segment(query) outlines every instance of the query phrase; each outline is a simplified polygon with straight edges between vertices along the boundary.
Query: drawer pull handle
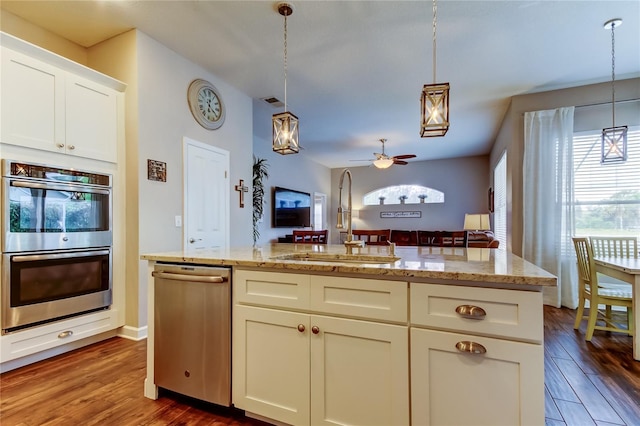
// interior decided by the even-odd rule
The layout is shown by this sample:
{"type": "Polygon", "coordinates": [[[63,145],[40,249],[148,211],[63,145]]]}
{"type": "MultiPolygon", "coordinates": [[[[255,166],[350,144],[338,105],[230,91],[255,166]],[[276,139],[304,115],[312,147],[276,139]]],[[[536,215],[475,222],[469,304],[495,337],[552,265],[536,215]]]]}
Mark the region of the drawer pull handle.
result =
{"type": "Polygon", "coordinates": [[[456,344],[456,349],[461,352],[465,353],[478,354],[486,354],[486,348],[482,345],[476,342],[466,341],[461,341],[456,344]]]}
{"type": "Polygon", "coordinates": [[[315,326],[313,326],[312,329],[312,333],[314,334],[318,334],[320,330],[319,327],[315,326]]]}
{"type": "Polygon", "coordinates": [[[477,306],[471,305],[460,305],[456,307],[455,312],[461,316],[465,318],[478,320],[482,320],[486,315],[486,311],[482,308],[477,306]]]}
{"type": "Polygon", "coordinates": [[[299,324],[297,327],[297,330],[300,332],[304,332],[305,330],[305,326],[303,324],[299,324]]]}
{"type": "Polygon", "coordinates": [[[60,333],[59,332],[58,338],[62,339],[65,338],[71,337],[73,335],[73,331],[69,330],[65,331],[64,331],[60,333]]]}

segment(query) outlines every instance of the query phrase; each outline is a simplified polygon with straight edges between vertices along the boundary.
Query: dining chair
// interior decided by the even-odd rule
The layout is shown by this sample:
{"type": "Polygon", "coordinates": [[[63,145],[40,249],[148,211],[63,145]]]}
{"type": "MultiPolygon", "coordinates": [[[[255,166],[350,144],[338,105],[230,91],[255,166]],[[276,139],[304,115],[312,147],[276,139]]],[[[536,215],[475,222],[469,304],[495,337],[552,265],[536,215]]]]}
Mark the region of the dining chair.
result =
{"type": "Polygon", "coordinates": [[[328,230],[316,230],[318,231],[310,230],[293,230],[293,243],[300,244],[327,244],[328,230]]]}
{"type": "Polygon", "coordinates": [[[596,257],[601,256],[629,257],[638,258],[638,244],[637,237],[590,237],[590,240],[593,252],[596,257]]]}
{"type": "Polygon", "coordinates": [[[380,229],[378,230],[353,230],[352,233],[355,238],[356,239],[365,241],[365,245],[388,245],[389,243],[391,231],[390,229],[380,229]]]}
{"type": "Polygon", "coordinates": [[[591,341],[594,331],[599,330],[619,332],[634,336],[633,312],[631,288],[628,292],[621,289],[614,289],[600,286],[596,272],[592,247],[588,238],[572,238],[577,257],[579,292],[579,300],[574,329],[578,329],[582,320],[587,318],[586,340],[591,341]],[[598,305],[627,307],[627,328],[622,328],[616,325],[609,316],[601,313],[598,305]],[[589,315],[584,315],[585,304],[589,300],[589,315]],[[604,321],[605,325],[597,325],[597,321],[604,321]]]}
{"type": "Polygon", "coordinates": [[[467,247],[468,237],[468,231],[443,231],[438,233],[440,238],[440,246],[445,247],[467,247]]]}

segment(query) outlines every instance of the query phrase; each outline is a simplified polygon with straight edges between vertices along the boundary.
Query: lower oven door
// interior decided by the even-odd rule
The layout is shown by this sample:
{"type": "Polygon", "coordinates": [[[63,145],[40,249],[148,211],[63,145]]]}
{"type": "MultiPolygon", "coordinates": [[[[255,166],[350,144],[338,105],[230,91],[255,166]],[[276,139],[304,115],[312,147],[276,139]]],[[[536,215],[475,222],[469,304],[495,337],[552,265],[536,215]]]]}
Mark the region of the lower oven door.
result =
{"type": "Polygon", "coordinates": [[[111,247],[98,249],[61,251],[57,252],[5,253],[2,257],[1,301],[2,305],[2,331],[6,332],[54,320],[108,307],[112,301],[112,262],[111,247]]]}

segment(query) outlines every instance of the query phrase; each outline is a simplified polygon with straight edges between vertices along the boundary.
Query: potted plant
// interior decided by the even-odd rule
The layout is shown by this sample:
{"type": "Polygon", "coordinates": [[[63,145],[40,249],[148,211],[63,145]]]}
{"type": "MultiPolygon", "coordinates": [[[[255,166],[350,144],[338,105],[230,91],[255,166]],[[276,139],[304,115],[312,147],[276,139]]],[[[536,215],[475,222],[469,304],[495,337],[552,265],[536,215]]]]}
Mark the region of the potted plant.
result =
{"type": "Polygon", "coordinates": [[[258,223],[263,216],[264,211],[265,197],[264,183],[263,180],[268,177],[268,164],[266,159],[260,159],[255,156],[253,158],[253,178],[252,182],[253,190],[253,241],[255,246],[260,235],[258,223]]]}

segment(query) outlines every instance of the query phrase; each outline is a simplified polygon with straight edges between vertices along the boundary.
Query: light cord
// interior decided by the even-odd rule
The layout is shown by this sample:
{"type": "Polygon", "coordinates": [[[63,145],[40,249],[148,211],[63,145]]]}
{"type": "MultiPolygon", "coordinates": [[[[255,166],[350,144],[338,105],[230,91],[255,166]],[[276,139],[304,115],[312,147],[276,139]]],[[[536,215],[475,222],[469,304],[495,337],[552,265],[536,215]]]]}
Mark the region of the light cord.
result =
{"type": "Polygon", "coordinates": [[[612,22],[611,27],[611,38],[612,46],[611,50],[612,60],[611,64],[612,66],[612,126],[615,127],[615,35],[614,37],[615,22],[612,22]]]}
{"type": "Polygon", "coordinates": [[[436,84],[436,49],[437,45],[436,40],[437,14],[437,0],[433,0],[433,83],[436,84]]]}

